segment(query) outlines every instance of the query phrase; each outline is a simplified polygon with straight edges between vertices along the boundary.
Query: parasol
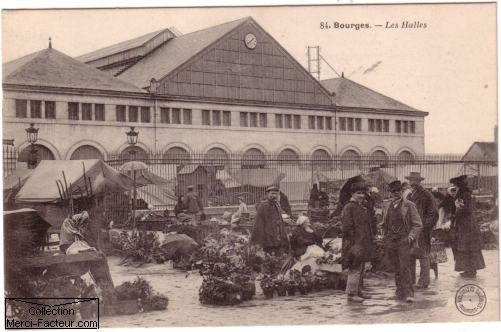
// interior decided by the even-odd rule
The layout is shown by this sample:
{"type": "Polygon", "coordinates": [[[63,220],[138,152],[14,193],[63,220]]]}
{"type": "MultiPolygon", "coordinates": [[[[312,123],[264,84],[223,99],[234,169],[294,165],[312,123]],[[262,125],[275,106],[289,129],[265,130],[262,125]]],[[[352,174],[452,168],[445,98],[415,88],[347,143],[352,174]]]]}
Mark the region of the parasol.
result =
{"type": "Polygon", "coordinates": [[[169,234],[171,235],[166,235],[162,244],[161,247],[166,253],[166,258],[170,260],[180,257],[184,255],[188,255],[192,253],[197,250],[199,246],[197,242],[192,239],[192,238],[185,234],[169,234]]]}

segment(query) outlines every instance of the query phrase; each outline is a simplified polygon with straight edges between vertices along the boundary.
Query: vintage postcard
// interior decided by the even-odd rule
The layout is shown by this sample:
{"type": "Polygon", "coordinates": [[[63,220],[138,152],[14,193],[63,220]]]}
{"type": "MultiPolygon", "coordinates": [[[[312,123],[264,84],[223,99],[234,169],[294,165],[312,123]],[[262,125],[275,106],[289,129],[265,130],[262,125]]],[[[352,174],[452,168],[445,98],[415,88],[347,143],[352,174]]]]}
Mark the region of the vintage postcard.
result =
{"type": "Polygon", "coordinates": [[[378,324],[379,328],[402,324],[447,323],[491,323],[485,328],[500,326],[500,275],[498,197],[498,85],[497,2],[463,3],[297,5],[212,7],[70,8],[2,9],[2,105],[5,328],[132,328],[318,326],[378,324]]]}

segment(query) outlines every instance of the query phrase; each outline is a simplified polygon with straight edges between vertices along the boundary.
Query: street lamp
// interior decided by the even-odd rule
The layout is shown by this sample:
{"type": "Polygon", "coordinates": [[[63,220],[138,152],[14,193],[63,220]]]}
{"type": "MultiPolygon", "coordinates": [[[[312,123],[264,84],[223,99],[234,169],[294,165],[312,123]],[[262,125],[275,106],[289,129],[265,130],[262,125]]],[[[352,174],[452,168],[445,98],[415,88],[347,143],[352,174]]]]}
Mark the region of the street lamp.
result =
{"type": "Polygon", "coordinates": [[[127,141],[128,143],[131,147],[130,155],[135,159],[135,152],[136,152],[134,147],[137,143],[138,136],[139,132],[134,131],[134,127],[130,127],[131,130],[128,132],[126,132],[127,137],[127,141]]]}
{"type": "Polygon", "coordinates": [[[36,168],[38,156],[37,155],[38,151],[35,147],[34,144],[36,143],[39,129],[34,127],[35,123],[31,123],[29,128],[26,128],[25,130],[27,134],[27,138],[28,140],[31,144],[30,154],[28,163],[31,169],[36,168]]]}

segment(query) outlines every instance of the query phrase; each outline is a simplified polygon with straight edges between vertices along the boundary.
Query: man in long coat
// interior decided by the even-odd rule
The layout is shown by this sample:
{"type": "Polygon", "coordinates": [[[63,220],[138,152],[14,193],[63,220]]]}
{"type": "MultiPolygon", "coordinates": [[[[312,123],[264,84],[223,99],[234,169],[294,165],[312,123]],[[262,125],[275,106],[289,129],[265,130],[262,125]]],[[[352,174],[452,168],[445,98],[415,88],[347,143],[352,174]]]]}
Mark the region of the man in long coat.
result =
{"type": "Polygon", "coordinates": [[[344,206],[342,214],[343,237],[342,242],[342,265],[343,269],[348,269],[348,277],[346,291],[349,302],[361,302],[366,299],[371,297],[361,292],[362,280],[366,261],[370,261],[370,255],[372,248],[371,211],[368,211],[368,207],[363,204],[367,189],[363,183],[354,183],[350,189],[352,197],[348,203],[344,206]]]}
{"type": "Polygon", "coordinates": [[[270,253],[281,254],[288,245],[288,238],[285,229],[284,222],[282,218],[280,208],[278,202],[279,190],[275,187],[269,187],[266,191],[265,199],[260,202],[256,215],[251,237],[251,242],[255,244],[259,244],[265,252],[270,253]]]}
{"type": "Polygon", "coordinates": [[[431,233],[437,222],[439,216],[437,207],[432,193],[421,186],[421,183],[424,179],[419,172],[410,172],[410,175],[405,178],[409,180],[410,187],[412,187],[413,191],[409,198],[415,204],[421,219],[423,227],[418,240],[419,249],[417,250],[416,255],[411,255],[411,267],[410,265],[412,281],[415,288],[428,288],[430,281],[430,261],[431,239],[431,233]],[[420,264],[420,274],[418,282],[416,284],[416,259],[419,258],[420,264]]]}
{"type": "Polygon", "coordinates": [[[188,193],[184,197],[184,203],[187,208],[187,213],[191,220],[189,225],[197,226],[199,220],[201,215],[204,210],[203,204],[199,196],[198,192],[194,191],[194,187],[195,186],[191,185],[187,187],[188,193]]]}

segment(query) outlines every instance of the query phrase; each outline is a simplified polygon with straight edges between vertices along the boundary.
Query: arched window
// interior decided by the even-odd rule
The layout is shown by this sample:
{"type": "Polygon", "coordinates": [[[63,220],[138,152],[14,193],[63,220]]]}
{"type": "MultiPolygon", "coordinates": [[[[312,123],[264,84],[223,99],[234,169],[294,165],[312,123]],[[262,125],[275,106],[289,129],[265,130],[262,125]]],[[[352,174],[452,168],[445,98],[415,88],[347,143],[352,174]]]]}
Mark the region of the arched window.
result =
{"type": "Polygon", "coordinates": [[[370,159],[371,166],[374,166],[383,167],[387,165],[389,160],[387,155],[384,151],[380,150],[376,150],[371,154],[370,159]]]}
{"type": "Polygon", "coordinates": [[[342,169],[356,169],[360,168],[361,164],[361,158],[360,154],[356,151],[351,149],[346,151],[341,155],[341,165],[342,169]]]}
{"type": "Polygon", "coordinates": [[[178,147],[172,147],[164,153],[163,157],[165,162],[171,164],[177,164],[181,165],[189,163],[190,159],[190,156],[188,152],[184,148],[178,147]]]}
{"type": "Polygon", "coordinates": [[[242,159],[242,168],[248,169],[251,168],[264,168],[266,165],[266,158],[264,154],[261,150],[254,148],[250,148],[252,149],[249,149],[243,154],[242,159]]]}
{"type": "Polygon", "coordinates": [[[69,160],[82,160],[95,159],[99,159],[103,160],[104,158],[102,153],[96,148],[90,145],[85,145],[78,147],[72,154],[69,160]]]}
{"type": "Polygon", "coordinates": [[[323,149],[318,149],[313,152],[312,157],[312,168],[317,171],[324,171],[331,170],[332,168],[332,160],[328,152],[323,149]]]}
{"type": "Polygon", "coordinates": [[[18,157],[18,162],[27,162],[30,169],[34,168],[43,160],[55,160],[54,154],[46,147],[42,145],[36,144],[28,146],[22,150],[18,157]]]}
{"type": "Polygon", "coordinates": [[[227,153],[227,152],[220,148],[212,148],[205,154],[204,159],[204,163],[211,165],[221,165],[225,164],[229,161],[229,157],[227,153]]]}
{"type": "Polygon", "coordinates": [[[299,156],[296,152],[291,149],[285,149],[279,153],[278,158],[279,165],[295,165],[299,166],[300,164],[300,160],[299,156]]]}
{"type": "Polygon", "coordinates": [[[400,164],[404,164],[411,163],[414,161],[414,156],[408,151],[402,151],[398,156],[399,165],[400,164]]]}
{"type": "Polygon", "coordinates": [[[119,156],[119,160],[123,160],[124,162],[132,160],[144,162],[145,163],[149,163],[149,156],[147,152],[143,149],[141,147],[135,146],[129,146],[122,151],[119,156]]]}

